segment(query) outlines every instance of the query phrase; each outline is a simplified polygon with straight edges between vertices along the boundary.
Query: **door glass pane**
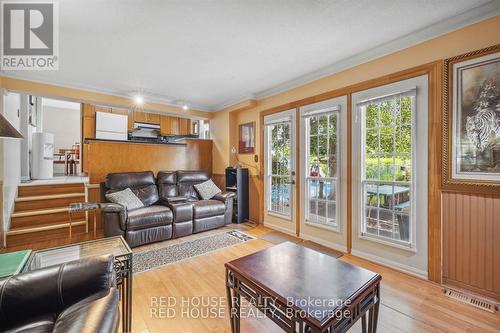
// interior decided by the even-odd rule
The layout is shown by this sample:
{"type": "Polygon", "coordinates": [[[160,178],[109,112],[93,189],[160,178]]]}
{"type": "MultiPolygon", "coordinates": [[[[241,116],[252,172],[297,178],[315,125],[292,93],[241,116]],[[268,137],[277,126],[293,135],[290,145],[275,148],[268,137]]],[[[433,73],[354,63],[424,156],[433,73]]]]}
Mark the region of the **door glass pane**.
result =
{"type": "Polygon", "coordinates": [[[308,147],[305,160],[306,164],[305,203],[308,208],[306,211],[306,221],[309,223],[326,225],[330,227],[338,229],[336,200],[338,188],[338,146],[338,111],[333,111],[324,114],[304,118],[308,147]]]}
{"type": "Polygon", "coordinates": [[[267,129],[269,137],[269,143],[268,141],[270,155],[268,157],[271,163],[268,183],[270,187],[269,192],[269,201],[268,210],[277,213],[290,216],[291,210],[291,185],[290,181],[291,167],[291,146],[290,131],[291,127],[290,123],[279,123],[281,124],[268,125],[267,129]]]}
{"type": "Polygon", "coordinates": [[[364,159],[362,163],[363,176],[362,183],[364,210],[361,229],[364,234],[378,237],[391,241],[408,243],[411,239],[412,222],[411,218],[412,202],[411,194],[413,186],[412,167],[413,163],[412,156],[413,144],[412,140],[414,129],[412,124],[414,96],[400,96],[399,94],[387,97],[381,101],[363,106],[361,109],[365,125],[362,146],[364,159]]]}

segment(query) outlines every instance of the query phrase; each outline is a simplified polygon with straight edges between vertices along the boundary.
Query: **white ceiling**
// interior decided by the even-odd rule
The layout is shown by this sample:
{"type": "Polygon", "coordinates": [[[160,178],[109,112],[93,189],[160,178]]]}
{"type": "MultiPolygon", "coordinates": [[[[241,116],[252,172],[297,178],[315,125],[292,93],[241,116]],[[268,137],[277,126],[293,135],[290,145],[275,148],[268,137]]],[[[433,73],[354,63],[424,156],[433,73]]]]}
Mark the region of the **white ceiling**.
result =
{"type": "Polygon", "coordinates": [[[60,62],[58,71],[31,71],[1,72],[5,75],[122,95],[128,95],[136,91],[143,91],[147,99],[167,102],[186,101],[193,107],[210,110],[253,96],[261,97],[309,81],[354,64],[356,59],[364,61],[408,46],[492,14],[492,8],[498,10],[500,1],[478,0],[272,0],[206,0],[176,1],[90,0],[68,1],[59,1],[60,23],[60,62]]]}

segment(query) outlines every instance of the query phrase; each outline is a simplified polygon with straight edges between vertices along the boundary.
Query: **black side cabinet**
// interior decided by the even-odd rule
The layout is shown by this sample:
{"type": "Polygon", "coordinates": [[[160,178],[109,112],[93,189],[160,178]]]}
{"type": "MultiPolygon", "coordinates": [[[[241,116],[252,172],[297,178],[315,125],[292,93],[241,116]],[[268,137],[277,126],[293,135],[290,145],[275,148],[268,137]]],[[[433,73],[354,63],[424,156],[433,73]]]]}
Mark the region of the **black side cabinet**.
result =
{"type": "Polygon", "coordinates": [[[241,223],[249,218],[249,185],[248,181],[249,176],[247,168],[235,168],[229,167],[225,169],[225,177],[226,191],[232,191],[236,193],[236,197],[234,201],[233,217],[233,221],[237,223],[241,223]]]}

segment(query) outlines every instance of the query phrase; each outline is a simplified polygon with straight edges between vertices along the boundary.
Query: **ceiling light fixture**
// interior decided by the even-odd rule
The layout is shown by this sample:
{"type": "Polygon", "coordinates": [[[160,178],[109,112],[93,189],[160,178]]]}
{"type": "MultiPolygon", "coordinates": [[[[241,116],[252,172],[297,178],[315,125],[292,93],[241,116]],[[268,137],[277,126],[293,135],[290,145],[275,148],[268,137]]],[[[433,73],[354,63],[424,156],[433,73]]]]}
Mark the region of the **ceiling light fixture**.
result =
{"type": "Polygon", "coordinates": [[[140,106],[143,105],[144,101],[144,97],[140,95],[137,95],[133,97],[133,99],[135,103],[135,104],[140,106]]]}
{"type": "Polygon", "coordinates": [[[185,104],[182,106],[183,110],[187,111],[189,108],[190,107],[186,104],[185,104]]]}

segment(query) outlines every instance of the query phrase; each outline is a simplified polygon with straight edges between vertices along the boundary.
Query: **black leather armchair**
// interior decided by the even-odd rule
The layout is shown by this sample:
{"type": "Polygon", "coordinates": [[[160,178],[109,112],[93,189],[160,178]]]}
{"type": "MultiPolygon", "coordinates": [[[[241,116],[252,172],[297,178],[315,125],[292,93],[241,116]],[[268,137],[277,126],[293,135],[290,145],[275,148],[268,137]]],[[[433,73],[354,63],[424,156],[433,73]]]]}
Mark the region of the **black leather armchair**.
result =
{"type": "Polygon", "coordinates": [[[89,332],[116,332],[119,324],[119,293],[117,289],[112,256],[88,258],[38,270],[28,272],[0,279],[0,332],[89,332]]]}

